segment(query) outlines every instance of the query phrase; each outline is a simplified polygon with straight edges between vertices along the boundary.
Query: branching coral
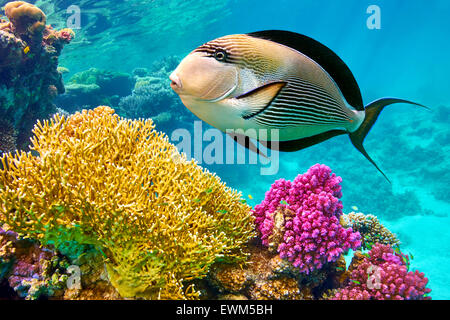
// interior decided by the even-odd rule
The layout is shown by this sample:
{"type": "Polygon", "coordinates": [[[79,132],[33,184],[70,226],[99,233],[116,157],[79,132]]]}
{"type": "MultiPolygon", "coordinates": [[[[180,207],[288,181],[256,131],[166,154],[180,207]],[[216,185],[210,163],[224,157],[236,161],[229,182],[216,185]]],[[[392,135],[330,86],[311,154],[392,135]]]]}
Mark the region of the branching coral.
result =
{"type": "Polygon", "coordinates": [[[333,298],[337,300],[367,300],[371,299],[382,300],[412,300],[431,299],[428,295],[432,290],[426,287],[428,280],[423,274],[417,270],[413,271],[408,271],[409,265],[409,257],[401,253],[396,253],[390,246],[377,243],[369,252],[368,256],[360,257],[354,261],[350,267],[352,270],[349,283],[345,288],[338,290],[333,298]]]}
{"type": "Polygon", "coordinates": [[[307,173],[297,176],[293,182],[280,179],[273,184],[262,203],[254,208],[255,221],[264,244],[277,250],[281,257],[290,261],[303,272],[309,273],[316,269],[320,269],[327,263],[336,261],[342,253],[350,248],[356,249],[361,245],[359,232],[353,232],[352,228],[344,229],[339,223],[339,218],[342,214],[342,204],[339,199],[342,195],[340,186],[341,178],[332,173],[329,167],[317,164],[311,167],[307,173]]]}
{"type": "Polygon", "coordinates": [[[379,220],[376,216],[368,214],[368,215],[361,213],[350,212],[349,214],[344,214],[341,218],[341,224],[345,227],[350,227],[354,230],[360,232],[362,239],[362,247],[365,249],[370,249],[375,243],[379,243],[389,245],[392,247],[397,247],[400,245],[400,241],[398,240],[397,236],[387,229],[379,220]]]}
{"type": "Polygon", "coordinates": [[[36,124],[31,148],[40,155],[22,152],[1,157],[4,169],[0,170],[0,219],[16,232],[38,239],[43,243],[53,243],[57,246],[65,241],[74,240],[80,243],[95,245],[104,255],[111,281],[121,294],[128,297],[137,296],[152,298],[177,298],[195,295],[191,288],[183,289],[182,281],[203,277],[212,263],[219,259],[228,260],[243,260],[245,256],[240,247],[254,235],[253,219],[248,206],[241,201],[240,194],[224,185],[218,177],[181,156],[165,135],[154,131],[151,120],[132,121],[120,118],[109,107],[99,107],[93,110],[80,112],[67,119],[56,114],[53,119],[36,124]]]}

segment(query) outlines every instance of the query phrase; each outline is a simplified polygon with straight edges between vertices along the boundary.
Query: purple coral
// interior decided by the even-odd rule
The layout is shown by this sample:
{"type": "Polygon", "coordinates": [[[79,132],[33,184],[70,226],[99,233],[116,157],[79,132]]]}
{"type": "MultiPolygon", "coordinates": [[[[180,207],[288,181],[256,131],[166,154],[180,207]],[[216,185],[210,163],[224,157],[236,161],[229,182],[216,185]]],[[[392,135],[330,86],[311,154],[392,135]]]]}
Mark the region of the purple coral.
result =
{"type": "Polygon", "coordinates": [[[328,166],[317,164],[309,169],[305,174],[298,175],[293,182],[282,179],[276,181],[271,187],[262,203],[256,206],[253,211],[257,228],[260,233],[263,244],[267,246],[276,246],[281,258],[287,259],[302,272],[309,273],[316,269],[320,269],[327,263],[336,261],[342,253],[350,248],[355,250],[361,245],[360,234],[350,228],[344,229],[339,222],[343,207],[340,199],[342,195],[340,183],[342,179],[334,174],[328,166]],[[274,218],[277,212],[282,212],[284,216],[282,226],[277,225],[274,218]],[[271,243],[273,234],[280,232],[280,226],[282,235],[280,243],[271,243]]]}
{"type": "Polygon", "coordinates": [[[10,231],[6,231],[0,227],[0,282],[7,283],[11,289],[15,291],[20,298],[31,299],[38,299],[44,297],[54,297],[62,295],[67,277],[63,272],[65,268],[63,264],[69,264],[54,251],[40,245],[32,240],[19,238],[17,233],[10,231]]]}
{"type": "Polygon", "coordinates": [[[368,256],[363,259],[351,273],[351,281],[346,287],[337,292],[333,299],[338,300],[367,300],[371,299],[382,300],[411,300],[432,299],[428,295],[432,290],[426,287],[428,280],[422,273],[417,270],[408,272],[408,265],[409,261],[408,256],[401,253],[395,253],[389,245],[375,244],[368,256]]]}

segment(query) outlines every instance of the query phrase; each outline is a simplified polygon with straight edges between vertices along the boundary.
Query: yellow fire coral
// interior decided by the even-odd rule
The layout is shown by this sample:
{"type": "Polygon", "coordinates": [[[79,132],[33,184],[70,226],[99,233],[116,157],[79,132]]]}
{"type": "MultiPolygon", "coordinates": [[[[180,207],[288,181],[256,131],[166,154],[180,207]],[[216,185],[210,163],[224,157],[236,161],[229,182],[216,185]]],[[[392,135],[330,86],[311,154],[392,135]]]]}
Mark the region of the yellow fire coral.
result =
{"type": "Polygon", "coordinates": [[[0,179],[0,222],[6,223],[13,230],[29,237],[39,239],[43,244],[53,243],[57,245],[69,240],[95,245],[104,256],[111,282],[123,297],[168,298],[182,298],[197,297],[193,287],[184,288],[182,282],[205,276],[210,265],[218,260],[243,260],[247,255],[240,249],[254,234],[253,219],[240,194],[226,186],[218,177],[185,158],[168,140],[164,134],[155,131],[151,120],[130,120],[119,118],[110,107],[99,107],[93,110],[77,113],[66,119],[58,115],[35,126],[31,149],[39,155],[23,152],[5,155],[1,158],[0,179]]]}
{"type": "Polygon", "coordinates": [[[4,8],[6,15],[12,23],[18,33],[21,34],[30,33],[31,35],[38,34],[42,33],[45,27],[46,19],[46,15],[37,7],[32,4],[27,3],[23,1],[14,1],[6,4],[4,8]]]}

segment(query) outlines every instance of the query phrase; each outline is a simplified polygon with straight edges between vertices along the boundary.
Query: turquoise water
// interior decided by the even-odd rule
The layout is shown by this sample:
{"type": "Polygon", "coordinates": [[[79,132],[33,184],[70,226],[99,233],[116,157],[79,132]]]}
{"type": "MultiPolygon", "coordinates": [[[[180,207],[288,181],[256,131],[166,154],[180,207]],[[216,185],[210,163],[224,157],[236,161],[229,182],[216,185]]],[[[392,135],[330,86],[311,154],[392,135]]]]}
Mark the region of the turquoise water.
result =
{"type": "MultiPolygon", "coordinates": [[[[131,73],[136,68],[158,69],[154,63],[173,55],[180,59],[201,44],[223,35],[273,29],[289,30],[307,35],[325,44],[339,55],[351,69],[360,87],[365,105],[380,97],[397,97],[419,102],[430,107],[430,111],[402,104],[386,108],[365,141],[365,148],[391,180],[390,185],[376,170],[351,144],[347,136],[341,136],[307,149],[292,153],[281,153],[279,171],[274,175],[260,175],[260,165],[201,164],[219,175],[227,184],[242,191],[252,205],[259,203],[274,180],[281,178],[292,179],[316,163],[324,163],[343,179],[343,194],[344,212],[353,211],[352,206],[367,214],[375,214],[392,231],[399,235],[402,251],[413,254],[412,267],[423,272],[430,279],[431,296],[435,299],[450,299],[450,205],[449,188],[450,96],[448,76],[450,72],[450,34],[447,20],[450,4],[447,0],[421,1],[306,0],[254,1],[247,0],[233,1],[137,0],[83,1],[58,1],[41,0],[34,2],[47,13],[49,23],[59,28],[64,27],[70,15],[65,11],[70,4],[78,4],[81,14],[81,23],[75,40],[63,50],[59,65],[66,67],[71,71],[63,76],[67,84],[74,74],[92,67],[112,71],[131,73]],[[371,4],[380,7],[381,29],[368,29],[367,21],[371,14],[365,11],[371,4]]],[[[178,122],[179,114],[188,113],[178,99],[172,99],[169,106],[162,102],[158,107],[173,113],[172,119],[156,129],[164,131],[170,136],[174,129],[185,128],[192,131],[193,117],[178,122]]],[[[203,131],[211,127],[203,122],[203,131]]]]}

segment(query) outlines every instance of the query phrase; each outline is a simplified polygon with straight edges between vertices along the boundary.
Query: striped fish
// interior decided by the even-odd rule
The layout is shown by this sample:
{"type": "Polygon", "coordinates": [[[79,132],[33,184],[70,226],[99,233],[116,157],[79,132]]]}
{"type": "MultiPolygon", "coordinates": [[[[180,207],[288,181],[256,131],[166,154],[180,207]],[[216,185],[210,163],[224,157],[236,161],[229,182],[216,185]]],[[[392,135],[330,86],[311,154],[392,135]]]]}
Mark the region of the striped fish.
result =
{"type": "Polygon", "coordinates": [[[267,147],[281,151],[297,151],[342,134],[348,134],[353,145],[387,178],[365,150],[363,146],[364,139],[384,107],[394,103],[405,103],[425,107],[415,102],[393,98],[383,98],[375,101],[364,107],[359,87],[349,68],[334,52],[322,44],[306,36],[286,31],[272,30],[246,34],[228,35],[203,44],[188,55],[170,76],[172,89],[177,93],[185,106],[201,119],[224,132],[241,129],[245,134],[245,139],[239,139],[239,134],[234,134],[233,138],[251,150],[261,152],[249,139],[254,138],[267,147]],[[271,137],[271,129],[278,129],[277,143],[273,143],[275,137],[271,137]],[[266,129],[265,141],[259,135],[260,129],[266,129]]]}

